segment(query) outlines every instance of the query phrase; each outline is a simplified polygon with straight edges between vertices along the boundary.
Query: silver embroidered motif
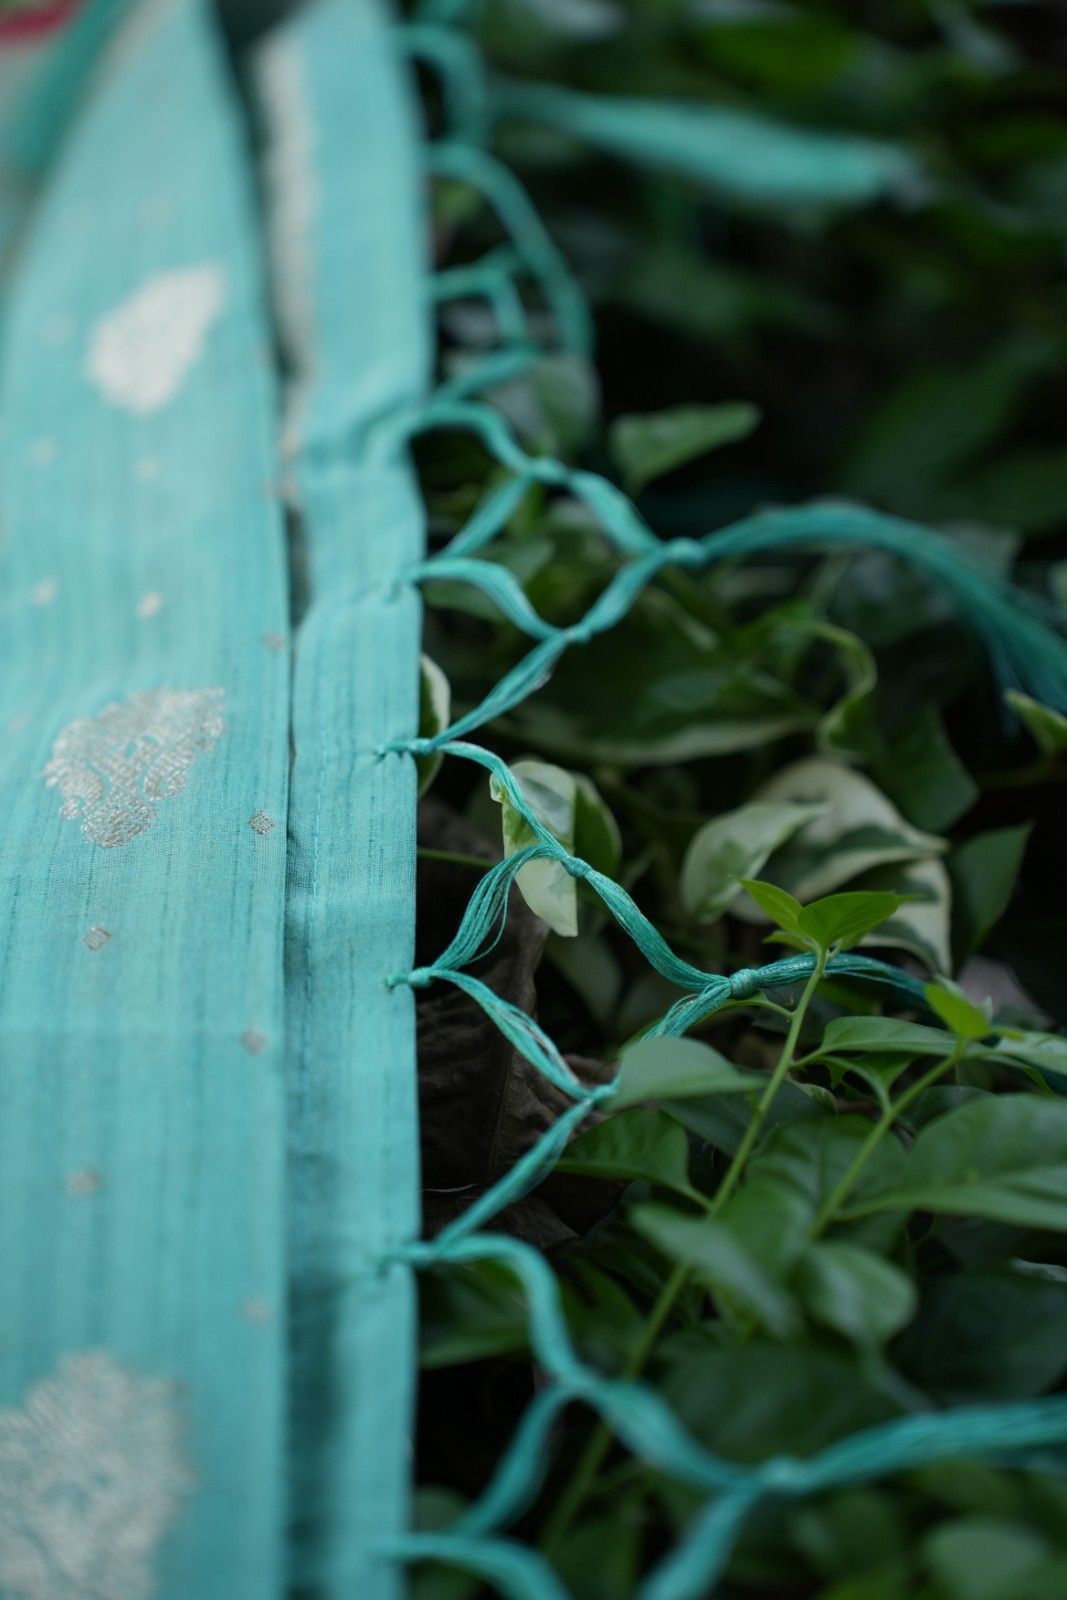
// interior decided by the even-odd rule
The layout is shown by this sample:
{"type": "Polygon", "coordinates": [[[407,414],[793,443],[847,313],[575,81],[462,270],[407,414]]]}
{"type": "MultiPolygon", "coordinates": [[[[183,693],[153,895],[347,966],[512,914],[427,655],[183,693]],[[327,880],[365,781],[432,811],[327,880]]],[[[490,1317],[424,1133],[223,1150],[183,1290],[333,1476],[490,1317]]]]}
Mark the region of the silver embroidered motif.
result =
{"type": "Polygon", "coordinates": [[[196,691],[157,689],[137,693],[124,702],[109,703],[96,717],[73,720],[59,733],[43,773],[48,787],[57,787],[64,800],[60,814],[69,820],[82,816],[82,834],[102,848],[118,847],[153,826],[162,800],[178,795],[185,788],[190,767],[199,755],[210,750],[225,728],[221,713],[224,691],[215,687],[196,691]]]}
{"type": "Polygon", "coordinates": [[[0,1412],[0,1592],[6,1600],[149,1600],[156,1591],[152,1561],[193,1482],[185,1451],[175,1383],[145,1377],[116,1363],[106,1352],[92,1351],[65,1357],[55,1373],[30,1389],[22,1408],[0,1412]]]}
{"type": "Polygon", "coordinates": [[[76,1197],[82,1197],[97,1193],[103,1185],[103,1176],[97,1169],[78,1169],[69,1173],[66,1180],[66,1187],[69,1194],[76,1197]]]}
{"type": "Polygon", "coordinates": [[[225,278],[222,269],[210,262],[153,274],[134,293],[96,323],[90,335],[86,358],[86,376],[111,404],[139,416],[157,411],[174,398],[203,351],[208,333],[225,304],[225,278]]]}

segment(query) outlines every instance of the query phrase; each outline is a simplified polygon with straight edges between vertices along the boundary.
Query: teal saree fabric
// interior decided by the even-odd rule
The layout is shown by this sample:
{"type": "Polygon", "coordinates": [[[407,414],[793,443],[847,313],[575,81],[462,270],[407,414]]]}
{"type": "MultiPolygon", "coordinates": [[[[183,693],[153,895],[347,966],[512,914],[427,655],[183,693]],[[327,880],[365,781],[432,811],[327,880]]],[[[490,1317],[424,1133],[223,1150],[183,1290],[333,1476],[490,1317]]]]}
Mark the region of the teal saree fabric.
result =
{"type": "Polygon", "coordinates": [[[376,748],[417,718],[418,597],[381,604],[401,564],[418,557],[422,523],[400,452],[352,450],[368,423],[419,391],[425,366],[413,128],[383,21],[367,0],[307,10],[262,69],[277,148],[307,159],[277,204],[313,205],[306,228],[278,227],[278,301],[301,308],[284,322],[294,371],[287,460],[279,452],[281,396],[248,118],[206,3],[151,0],[118,27],[79,90],[84,101],[23,233],[7,294],[0,392],[4,532],[0,642],[0,894],[5,909],[0,942],[0,1594],[7,1600],[261,1600],[285,1593],[388,1596],[401,1578],[370,1546],[404,1523],[413,1300],[407,1272],[377,1265],[386,1248],[415,1231],[415,1122],[410,994],[385,987],[387,972],[409,964],[413,917],[413,771],[376,748]],[[292,611],[282,477],[297,482],[306,505],[293,559],[305,574],[292,611]]]}
{"type": "Polygon", "coordinates": [[[84,113],[35,214],[7,305],[1,397],[6,534],[0,679],[4,921],[0,959],[0,1133],[2,1282],[0,1592],[34,1600],[140,1595],[263,1596],[277,1592],[281,1567],[285,1308],[282,952],[288,764],[288,655],[271,642],[287,634],[287,579],[280,506],[267,490],[275,473],[275,398],[250,184],[223,63],[203,7],[178,4],[140,10],[110,45],[84,113]]]}
{"type": "MultiPolygon", "coordinates": [[[[406,1563],[438,1559],[469,1569],[517,1600],[566,1600],[546,1561],[506,1533],[539,1490],[561,1408],[589,1405],[623,1444],[701,1499],[691,1525],[640,1584],[642,1600],[700,1600],[713,1592],[744,1520],[760,1505],[963,1454],[1019,1456],[1067,1437],[1067,1401],[921,1414],[846,1439],[813,1457],[740,1464],[707,1453],[651,1388],[605,1375],[574,1347],[554,1276],[538,1253],[493,1224],[549,1171],[571,1135],[618,1087],[583,1083],[546,1031],[469,970],[496,939],[518,871],[536,860],[582,881],[678,997],[650,1031],[678,1036],[728,1004],[808,976],[810,954],[721,975],[678,956],[626,891],[554,837],[500,757],[467,738],[535,693],[564,653],[610,630],[658,575],[785,547],[867,544],[914,563],[947,588],[999,665],[1059,705],[1067,675],[1063,640],[924,528],[838,501],[766,512],[699,537],[662,541],[612,482],[524,449],[501,413],[478,399],[538,357],[512,271],[540,289],[561,346],[585,349],[590,323],[578,288],[515,179],[491,156],[483,71],[445,0],[402,40],[375,0],[313,0],[264,41],[239,91],[208,0],[153,0],[131,9],[93,4],[0,162],[33,178],[13,216],[0,357],[0,898],[0,1600],[400,1600],[406,1563]],[[483,1260],[501,1264],[520,1284],[542,1383],[484,1489],[444,1531],[409,1531],[415,1270],[483,1260]],[[440,982],[464,991],[570,1104],[520,1159],[431,1241],[418,1240],[413,991],[440,982]],[[430,298],[450,289],[426,274],[419,135],[400,43],[445,79],[445,135],[424,153],[431,171],[480,193],[513,245],[460,274],[503,315],[501,346],[427,398],[430,298]],[[530,844],[483,874],[449,947],[413,970],[416,760],[440,756],[475,764],[528,824],[530,844]],[[472,584],[529,638],[529,647],[483,700],[434,733],[419,733],[420,583],[472,584]],[[490,548],[528,492],[550,488],[583,504],[618,563],[585,615],[564,626],[545,621],[490,548]],[[435,428],[471,433],[500,466],[499,478],[448,546],[429,558],[406,440],[435,428]],[[42,113],[63,101],[64,139],[42,113]]],[[[627,109],[527,93],[518,108],[624,154],[634,143],[627,109]]],[[[642,122],[641,150],[675,168],[709,125],[660,111],[642,122]]],[[[922,990],[899,969],[847,952],[827,970],[889,986],[914,1005],[922,990]]],[[[885,162],[865,146],[832,176],[867,194],[866,161],[885,162]]]]}
{"type": "Polygon", "coordinates": [[[403,1574],[382,1555],[384,1535],[403,1521],[409,1465],[408,1422],[413,1388],[413,1288],[406,1268],[380,1264],[417,1231],[414,1017],[410,990],[386,986],[390,974],[410,968],[414,935],[415,774],[412,762],[380,754],[399,729],[417,732],[420,604],[416,586],[400,580],[422,553],[422,507],[391,421],[418,400],[430,360],[421,286],[420,175],[395,44],[371,4],[328,0],[297,17],[262,53],[256,82],[267,130],[267,177],[278,301],[292,376],[284,433],[299,506],[308,602],[299,627],[292,709],[294,747],[286,918],[287,1073],[289,1093],[294,1547],[297,1592],[331,1597],[396,1594],[403,1574]]]}

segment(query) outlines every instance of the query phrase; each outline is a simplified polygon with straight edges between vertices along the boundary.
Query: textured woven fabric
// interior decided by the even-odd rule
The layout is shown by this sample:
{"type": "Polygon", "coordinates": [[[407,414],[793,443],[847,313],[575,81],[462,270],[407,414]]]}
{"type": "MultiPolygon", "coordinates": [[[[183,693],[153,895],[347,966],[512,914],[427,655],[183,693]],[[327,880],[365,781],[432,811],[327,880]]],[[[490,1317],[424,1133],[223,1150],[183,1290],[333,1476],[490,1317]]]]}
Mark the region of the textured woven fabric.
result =
{"type": "Polygon", "coordinates": [[[382,441],[382,424],[419,398],[429,363],[421,287],[423,256],[414,119],[402,93],[394,44],[368,0],[328,0],[298,16],[263,52],[256,80],[268,134],[267,172],[277,296],[293,377],[284,431],[298,498],[309,604],[300,624],[292,710],[293,752],[286,924],[286,986],[290,1144],[289,1251],[292,1315],[293,1494],[296,1589],[324,1597],[391,1596],[403,1578],[382,1553],[383,1538],[404,1519],[409,1468],[408,1420],[413,1382],[413,1288],[405,1268],[378,1264],[417,1230],[414,1026],[410,993],[385,987],[389,975],[410,965],[414,936],[415,773],[410,760],[380,757],[382,742],[417,726],[420,605],[416,587],[397,581],[421,556],[422,506],[399,447],[382,441]]]}
{"type": "Polygon", "coordinates": [[[203,7],[174,4],[140,10],[115,39],[33,222],[9,296],[1,393],[5,533],[0,689],[3,932],[0,954],[0,1254],[2,1274],[0,1592],[29,1600],[139,1600],[142,1595],[262,1598],[278,1591],[281,1568],[285,1297],[282,947],[288,752],[288,655],[263,641],[287,633],[287,582],[281,513],[266,489],[275,475],[275,399],[248,173],[223,65],[203,7]]]}
{"type": "Polygon", "coordinates": [[[412,879],[384,869],[413,831],[414,784],[409,762],[379,763],[372,750],[416,716],[418,597],[384,606],[377,585],[418,554],[420,520],[405,470],[352,464],[362,422],[419,388],[423,366],[412,134],[376,10],[362,0],[310,11],[278,52],[302,81],[300,121],[279,139],[313,138],[315,216],[292,260],[278,258],[279,286],[306,261],[310,342],[293,341],[304,419],[294,460],[281,461],[276,363],[246,125],[209,5],[176,0],[139,7],[112,39],[26,234],[9,288],[0,394],[5,533],[0,651],[0,901],[0,1172],[0,1593],[8,1600],[268,1600],[288,1585],[287,1523],[297,1516],[302,1571],[316,1573],[316,1595],[389,1594],[395,1568],[365,1588],[368,1538],[401,1525],[411,1371],[411,1291],[403,1274],[365,1271],[415,1220],[411,997],[384,988],[385,971],[410,961],[412,879]],[[309,592],[292,684],[288,556],[279,483],[295,473],[305,496],[309,592]],[[394,155],[352,168],[352,139],[394,155]],[[285,1459],[288,1395],[295,1395],[292,1472],[285,1459]]]}
{"type": "MultiPolygon", "coordinates": [[[[661,542],[613,483],[524,450],[500,413],[472,398],[537,358],[518,295],[500,295],[502,271],[538,284],[564,346],[586,348],[590,322],[575,283],[520,187],[485,148],[485,120],[473,115],[427,153],[429,168],[482,194],[515,244],[460,275],[503,312],[502,348],[424,401],[428,356],[417,140],[394,39],[374,0],[314,0],[258,53],[249,118],[218,45],[208,0],[157,0],[136,9],[81,92],[116,3],[98,0],[48,83],[84,108],[22,236],[9,289],[0,372],[0,463],[5,528],[0,655],[0,1182],[0,1595],[6,1600],[395,1600],[406,1561],[446,1559],[524,1600],[559,1600],[563,1589],[542,1558],[504,1535],[542,1483],[554,1419],[574,1400],[598,1410],[623,1446],[706,1498],[684,1537],[641,1582],[642,1600],[697,1600],[713,1591],[743,1520],[768,1497],[800,1496],[969,1452],[1002,1459],[1067,1437],[1062,1399],[910,1417],[844,1440],[813,1457],[740,1465],[705,1452],[655,1391],[589,1367],[572,1344],[556,1280],[536,1251],[487,1227],[550,1170],[570,1135],[616,1086],[583,1084],[540,1025],[468,970],[495,938],[518,872],[538,860],[583,881],[679,997],[651,1031],[679,1035],[724,1005],[806,977],[811,956],[725,976],[678,957],[624,889],[564,848],[533,811],[505,764],[465,736],[528,698],[567,651],[612,628],[659,574],[789,545],[866,543],[912,561],[946,588],[1003,671],[1063,702],[1063,643],[1004,586],[961,564],[933,531],[836,502],[758,515],[700,538],[661,542]],[[482,1259],[501,1262],[521,1284],[543,1383],[483,1492],[446,1531],[407,1535],[415,1269],[482,1259]],[[418,1243],[412,987],[449,983],[478,1002],[510,1043],[572,1103],[514,1165],[430,1242],[418,1243]],[[528,825],[531,845],[484,873],[449,948],[413,971],[415,759],[445,755],[487,771],[528,825]],[[486,697],[433,736],[418,736],[419,584],[438,577],[476,586],[532,643],[486,697]],[[535,484],[566,491],[587,506],[620,563],[584,618],[562,628],[539,616],[511,574],[483,556],[535,484]],[[447,548],[428,559],[405,439],[440,427],[472,432],[501,466],[500,478],[447,548]],[[256,211],[247,132],[264,130],[263,215],[256,211]]],[[[603,146],[706,172],[702,122],[660,110],[630,127],[628,110],[537,93],[519,104],[603,146]]],[[[405,41],[444,72],[473,73],[460,105],[488,105],[475,56],[457,31],[419,27],[405,41]]],[[[866,956],[840,955],[829,968],[919,998],[915,980],[866,956]]],[[[25,124],[5,154],[39,179],[51,150],[45,120],[25,124]]]]}

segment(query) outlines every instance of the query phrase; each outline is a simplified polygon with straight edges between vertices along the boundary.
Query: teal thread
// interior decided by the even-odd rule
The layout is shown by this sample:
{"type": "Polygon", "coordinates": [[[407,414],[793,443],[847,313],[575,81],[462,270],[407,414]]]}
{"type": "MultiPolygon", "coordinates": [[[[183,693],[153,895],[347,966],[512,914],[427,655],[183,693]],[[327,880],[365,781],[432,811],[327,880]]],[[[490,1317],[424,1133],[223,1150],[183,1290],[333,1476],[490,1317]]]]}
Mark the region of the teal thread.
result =
{"type": "Polygon", "coordinates": [[[447,140],[432,144],[427,151],[428,170],[434,175],[468,184],[482,194],[499,220],[530,275],[538,283],[556,319],[563,346],[579,354],[588,354],[592,347],[592,332],[588,309],[567,265],[522,187],[512,173],[480,146],[447,140]]]}
{"type": "Polygon", "coordinates": [[[416,1533],[382,1547],[384,1553],[409,1563],[431,1560],[443,1562],[488,1580],[510,1600],[568,1600],[567,1593],[546,1563],[536,1552],[510,1541],[457,1535],[416,1533]]]}
{"type": "Polygon", "coordinates": [[[420,582],[443,576],[479,588],[522,631],[539,644],[498,682],[482,703],[436,737],[441,746],[515,707],[543,681],[568,643],[581,643],[621,622],[641,592],[668,566],[699,572],[722,560],[744,558],[778,549],[847,545],[877,549],[910,563],[945,585],[961,620],[981,637],[999,678],[1007,685],[1026,689],[1048,705],[1067,706],[1067,644],[1046,622],[1041,604],[965,559],[934,529],[838,500],[756,514],[699,538],[659,542],[615,487],[595,474],[572,472],[551,458],[533,460],[524,453],[503,418],[483,405],[433,397],[411,428],[418,433],[442,428],[472,431],[500,464],[514,474],[513,484],[491,490],[453,542],[412,574],[420,582]],[[532,481],[546,481],[577,494],[597,516],[608,544],[629,557],[579,623],[559,629],[538,616],[505,568],[473,557],[501,532],[532,481]]]}
{"type": "Polygon", "coordinates": [[[960,618],[981,638],[999,678],[1008,686],[1023,688],[1052,706],[1067,706],[1067,643],[1045,620],[1047,608],[1011,585],[982,571],[931,528],[843,501],[822,501],[806,506],[759,513],[699,538],[659,542],[621,491],[595,473],[573,471],[551,457],[531,458],[523,451],[506,421],[490,407],[440,390],[407,425],[412,434],[444,429],[472,432],[513,478],[491,489],[452,542],[411,574],[420,583],[442,577],[480,589],[526,635],[538,641],[531,652],[502,677],[480,704],[435,737],[439,748],[512,709],[544,682],[568,644],[585,642],[621,622],[641,593],[667,567],[700,572],[723,560],[745,558],[778,549],[856,546],[876,549],[908,562],[944,585],[960,618]],[[561,629],[539,617],[508,570],[475,556],[502,532],[533,481],[574,493],[596,515],[607,543],[628,558],[580,622],[561,629]]]}
{"type": "Polygon", "coordinates": [[[441,86],[445,122],[458,139],[479,146],[487,142],[491,131],[488,87],[479,52],[472,40],[455,28],[437,26],[417,20],[395,30],[398,42],[411,56],[434,70],[441,86]]]}
{"type": "MultiPolygon", "coordinates": [[[[488,1488],[446,1533],[435,1535],[434,1557],[466,1564],[460,1557],[499,1548],[501,1541],[487,1537],[493,1528],[513,1519],[534,1499],[543,1479],[550,1430],[563,1406],[577,1399],[597,1410],[629,1448],[664,1471],[715,1496],[697,1517],[685,1539],[661,1561],[638,1591],[639,1600],[700,1600],[723,1573],[746,1516],[767,1498],[798,1498],[969,1453],[1002,1457],[1067,1438],[1067,1400],[1055,1399],[910,1416],[862,1431],[808,1458],[776,1457],[753,1468],[726,1461],[698,1446],[655,1392],[640,1383],[606,1378],[584,1367],[573,1349],[553,1275],[537,1251],[519,1240],[490,1235],[462,1235],[454,1225],[431,1245],[414,1246],[404,1257],[417,1267],[491,1259],[506,1265],[522,1283],[528,1301],[532,1347],[539,1364],[555,1381],[530,1407],[488,1488]]],[[[543,1600],[563,1593],[546,1564],[535,1556],[535,1567],[523,1563],[523,1581],[535,1587],[509,1588],[502,1569],[498,1576],[505,1593],[543,1600]]],[[[420,1535],[392,1547],[407,1559],[425,1559],[432,1553],[420,1535]]]]}
{"type": "Polygon", "coordinates": [[[679,173],[727,197],[767,206],[808,204],[832,206],[863,204],[886,195],[908,200],[926,198],[931,186],[908,152],[887,142],[836,132],[832,134],[783,123],[731,106],[594,95],[543,84],[496,78],[489,91],[492,120],[516,119],[547,125],[605,153],[641,165],[679,173]]]}

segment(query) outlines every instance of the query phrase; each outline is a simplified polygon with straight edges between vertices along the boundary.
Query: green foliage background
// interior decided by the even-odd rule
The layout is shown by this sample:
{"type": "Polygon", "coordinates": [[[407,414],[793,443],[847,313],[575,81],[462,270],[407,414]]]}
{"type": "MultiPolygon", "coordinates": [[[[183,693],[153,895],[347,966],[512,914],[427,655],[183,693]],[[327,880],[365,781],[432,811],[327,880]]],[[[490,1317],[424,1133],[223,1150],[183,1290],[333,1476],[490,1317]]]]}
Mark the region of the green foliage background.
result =
{"type": "MultiPolygon", "coordinates": [[[[810,1452],[871,1422],[930,1408],[1051,1393],[1067,1370],[1067,1070],[1062,802],[1067,722],[1004,688],[932,586],[884,555],[768,556],[698,578],[667,573],[614,632],[570,652],[538,695],[489,729],[487,741],[539,786],[533,803],[569,846],[601,855],[677,950],[717,971],[760,963],[773,914],[787,937],[835,947],[833,912],[797,915],[739,877],[768,881],[805,903],[843,891],[902,897],[869,903],[867,944],[932,982],[931,1013],[880,1017],[871,991],[838,981],[728,1010],[690,1042],[626,1047],[674,999],[573,881],[522,885],[552,929],[535,964],[539,1018],[561,1046],[586,1063],[622,1061],[627,1094],[572,1144],[545,1192],[567,1223],[550,1248],[582,1356],[609,1373],[642,1369],[705,1444],[739,1461],[810,1452]]],[[[752,200],[743,173],[726,190],[599,156],[553,128],[505,120],[497,142],[577,272],[596,314],[598,365],[555,354],[495,394],[526,446],[614,474],[664,537],[696,535],[761,506],[838,493],[941,527],[965,554],[1013,577],[1051,611],[1067,589],[1067,461],[1061,438],[1067,386],[1065,29],[1056,5],[929,0],[796,5],[780,0],[511,0],[485,9],[481,43],[503,73],[615,96],[674,97],[751,112],[793,127],[866,134],[902,148],[915,179],[882,202],[850,208],[752,200]]],[[[965,1461],[761,1512],[747,1527],[724,1586],[724,1600],[1051,1600],[1067,1592],[1065,1462],[1048,1457],[1017,1471],[965,1461]]],[[[424,1283],[423,1525],[440,1526],[477,1491],[536,1384],[520,1294],[504,1272],[485,1266],[436,1271],[424,1283]]],[[[622,1600],[693,1515],[691,1495],[628,1457],[575,1412],[559,1432],[545,1490],[518,1533],[549,1551],[577,1600],[622,1600]]],[[[616,567],[579,506],[548,490],[526,500],[495,552],[551,622],[573,622],[616,567]]],[[[474,590],[431,586],[426,647],[466,709],[520,656],[526,643],[474,590]]],[[[429,438],[418,452],[435,542],[458,528],[497,471],[467,437],[429,438]]],[[[471,260],[500,240],[471,191],[443,183],[435,191],[438,262],[471,260]]],[[[495,342],[493,317],[473,300],[443,309],[441,367],[454,374],[495,342]]],[[[483,782],[446,760],[431,795],[499,838],[500,815],[483,782]]],[[[478,1594],[478,1581],[428,1568],[419,1578],[423,1600],[478,1594]]],[[[460,904],[476,880],[458,852],[431,850],[460,904]]]]}

